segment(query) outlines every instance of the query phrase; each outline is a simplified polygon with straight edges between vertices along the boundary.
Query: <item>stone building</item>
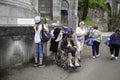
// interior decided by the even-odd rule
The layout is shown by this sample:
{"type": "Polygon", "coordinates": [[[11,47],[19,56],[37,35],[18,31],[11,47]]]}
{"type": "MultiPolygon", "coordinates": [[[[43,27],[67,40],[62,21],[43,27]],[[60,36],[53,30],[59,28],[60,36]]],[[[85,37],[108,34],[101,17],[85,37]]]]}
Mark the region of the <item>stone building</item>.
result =
{"type": "Polygon", "coordinates": [[[78,0],[39,0],[39,11],[41,14],[41,16],[47,17],[54,22],[58,23],[59,25],[63,23],[66,23],[70,26],[68,27],[72,27],[75,28],[77,25],[77,20],[78,22],[77,16],[77,12],[78,0]]]}
{"type": "Polygon", "coordinates": [[[111,30],[115,30],[116,28],[120,28],[120,0],[106,0],[106,3],[110,11],[109,14],[111,17],[110,21],[111,20],[109,23],[109,29],[111,30]]]}
{"type": "Polygon", "coordinates": [[[17,23],[17,19],[20,18],[34,18],[36,15],[41,14],[42,17],[46,17],[50,20],[54,22],[56,22],[60,25],[62,23],[69,23],[67,24],[71,27],[76,27],[77,21],[77,10],[78,0],[0,0],[0,12],[1,10],[0,17],[0,24],[5,25],[9,24],[14,25],[18,24],[17,23]]]}
{"type": "MultiPolygon", "coordinates": [[[[23,21],[26,20],[31,19],[34,23],[34,18],[35,16],[40,14],[41,16],[46,18],[50,20],[52,22],[57,22],[60,26],[62,22],[63,23],[68,23],[69,27],[71,27],[75,28],[77,24],[77,9],[78,1],[76,0],[0,0],[0,46],[0,69],[14,66],[20,65],[26,62],[28,62],[33,58],[34,48],[34,44],[33,40],[34,34],[33,26],[25,25],[19,25],[18,20],[21,19],[22,19],[21,21],[26,24],[28,24],[31,22],[27,21],[23,21]]],[[[48,52],[49,52],[47,47],[47,50],[45,50],[47,54],[45,55],[49,55],[48,52]]]]}
{"type": "Polygon", "coordinates": [[[106,0],[106,3],[108,6],[112,16],[117,16],[120,12],[120,0],[106,0]]]}
{"type": "Polygon", "coordinates": [[[38,1],[36,0],[0,0],[0,25],[17,25],[17,19],[20,18],[33,18],[36,14],[37,16],[38,10],[37,5],[38,1]]]}

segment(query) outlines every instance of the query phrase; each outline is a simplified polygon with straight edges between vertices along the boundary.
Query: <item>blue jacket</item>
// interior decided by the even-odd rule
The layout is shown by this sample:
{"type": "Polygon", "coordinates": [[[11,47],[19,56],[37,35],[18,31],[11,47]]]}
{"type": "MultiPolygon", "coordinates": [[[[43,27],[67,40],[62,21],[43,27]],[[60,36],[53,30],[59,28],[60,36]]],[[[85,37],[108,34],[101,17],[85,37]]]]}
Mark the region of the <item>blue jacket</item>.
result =
{"type": "Polygon", "coordinates": [[[120,36],[119,36],[115,33],[113,33],[110,37],[110,44],[115,44],[120,45],[120,36]]]}

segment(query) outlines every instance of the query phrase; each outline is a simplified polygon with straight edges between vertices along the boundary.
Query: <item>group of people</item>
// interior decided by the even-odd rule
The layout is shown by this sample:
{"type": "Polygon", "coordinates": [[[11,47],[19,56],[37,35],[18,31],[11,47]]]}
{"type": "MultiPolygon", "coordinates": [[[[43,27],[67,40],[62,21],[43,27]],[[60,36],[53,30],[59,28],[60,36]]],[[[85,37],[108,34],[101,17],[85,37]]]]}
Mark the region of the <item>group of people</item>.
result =
{"type": "MultiPolygon", "coordinates": [[[[66,50],[66,53],[68,57],[69,65],[71,67],[76,66],[80,66],[79,62],[81,61],[81,55],[83,48],[83,47],[86,42],[86,38],[87,40],[86,35],[87,37],[92,39],[92,43],[94,43],[90,46],[92,46],[92,50],[93,58],[99,57],[100,56],[99,51],[99,47],[102,40],[102,36],[100,30],[99,32],[98,27],[99,26],[95,25],[90,29],[88,30],[83,21],[80,22],[78,27],[76,29],[74,33],[69,27],[68,27],[66,23],[65,22],[62,26],[62,28],[58,27],[59,26],[55,23],[52,23],[51,26],[52,29],[49,31],[48,27],[45,24],[44,20],[42,20],[40,16],[38,16],[34,18],[35,24],[34,28],[35,32],[34,40],[35,44],[35,51],[34,56],[35,62],[34,66],[38,66],[39,64],[39,67],[43,67],[44,66],[43,63],[43,42],[41,40],[41,36],[43,36],[39,33],[43,30],[41,29],[44,28],[44,31],[49,32],[50,32],[51,37],[50,42],[50,51],[52,51],[51,56],[52,54],[52,59],[55,60],[57,59],[58,48],[60,44],[61,46],[59,47],[63,50],[67,49],[66,50]],[[74,65],[72,61],[73,55],[75,58],[75,63],[74,65]],[[73,37],[73,33],[74,35],[74,40],[73,37]]],[[[110,36],[110,45],[109,45],[112,58],[118,59],[119,52],[120,46],[120,29],[115,32],[115,33],[110,36]],[[115,49],[115,53],[114,55],[114,51],[115,49]]]]}

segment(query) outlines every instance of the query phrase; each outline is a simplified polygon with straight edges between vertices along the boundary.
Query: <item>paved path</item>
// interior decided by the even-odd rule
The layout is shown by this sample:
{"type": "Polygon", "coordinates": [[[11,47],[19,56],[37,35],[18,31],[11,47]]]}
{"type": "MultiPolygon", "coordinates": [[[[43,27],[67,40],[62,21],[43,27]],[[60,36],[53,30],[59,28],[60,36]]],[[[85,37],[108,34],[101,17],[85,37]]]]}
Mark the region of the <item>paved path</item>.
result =
{"type": "MultiPolygon", "coordinates": [[[[6,74],[8,75],[4,75],[1,80],[120,80],[120,60],[119,58],[116,62],[115,60],[111,61],[110,58],[109,51],[108,47],[103,44],[103,41],[100,47],[100,52],[101,56],[99,58],[93,59],[92,58],[91,47],[87,46],[85,46],[83,51],[82,54],[82,62],[81,65],[83,66],[74,71],[65,71],[59,67],[55,65],[50,65],[44,68],[35,68],[30,64],[31,65],[22,66],[21,68],[17,68],[12,70],[7,70],[5,73],[3,70],[4,74],[8,73],[6,74]]],[[[105,40],[105,37],[104,38],[105,40]]]]}
{"type": "Polygon", "coordinates": [[[109,36],[114,32],[102,32],[102,36],[109,36]]]}

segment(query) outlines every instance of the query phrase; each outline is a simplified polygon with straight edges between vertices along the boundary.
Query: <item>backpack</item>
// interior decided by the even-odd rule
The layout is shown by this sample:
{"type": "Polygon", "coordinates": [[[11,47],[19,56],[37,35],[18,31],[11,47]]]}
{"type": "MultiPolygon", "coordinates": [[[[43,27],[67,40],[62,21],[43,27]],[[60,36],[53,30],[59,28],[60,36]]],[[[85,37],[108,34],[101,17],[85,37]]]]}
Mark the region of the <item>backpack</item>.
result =
{"type": "Polygon", "coordinates": [[[41,34],[42,34],[41,38],[41,42],[48,42],[50,38],[50,33],[45,31],[44,30],[44,25],[42,23],[42,29],[41,34]]]}

